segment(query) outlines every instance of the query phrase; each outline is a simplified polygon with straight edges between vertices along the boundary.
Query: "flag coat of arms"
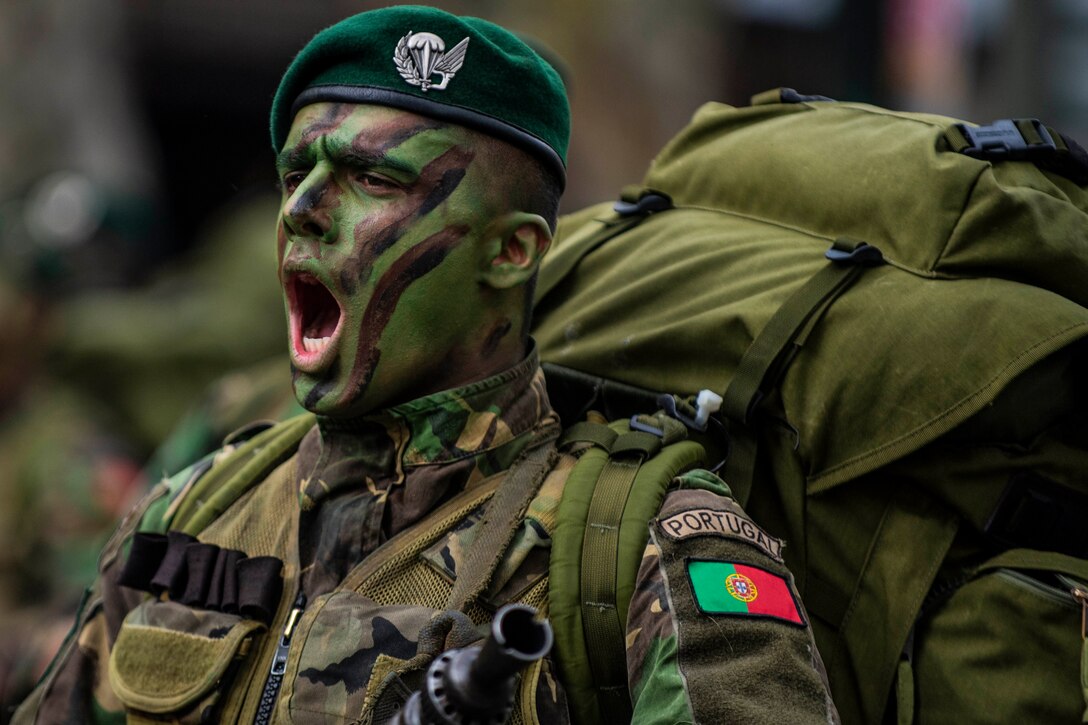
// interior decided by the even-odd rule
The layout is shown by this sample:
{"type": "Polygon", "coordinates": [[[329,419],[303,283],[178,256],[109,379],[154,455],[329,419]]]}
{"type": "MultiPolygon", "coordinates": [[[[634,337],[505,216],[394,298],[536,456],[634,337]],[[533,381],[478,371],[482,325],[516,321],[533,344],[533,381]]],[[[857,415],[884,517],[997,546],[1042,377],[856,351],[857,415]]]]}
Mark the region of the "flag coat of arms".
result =
{"type": "Polygon", "coordinates": [[[702,613],[716,615],[732,615],[773,618],[800,626],[806,626],[798,601],[788,580],[784,577],[755,566],[733,562],[690,559],[687,563],[687,570],[696,603],[702,613]]]}

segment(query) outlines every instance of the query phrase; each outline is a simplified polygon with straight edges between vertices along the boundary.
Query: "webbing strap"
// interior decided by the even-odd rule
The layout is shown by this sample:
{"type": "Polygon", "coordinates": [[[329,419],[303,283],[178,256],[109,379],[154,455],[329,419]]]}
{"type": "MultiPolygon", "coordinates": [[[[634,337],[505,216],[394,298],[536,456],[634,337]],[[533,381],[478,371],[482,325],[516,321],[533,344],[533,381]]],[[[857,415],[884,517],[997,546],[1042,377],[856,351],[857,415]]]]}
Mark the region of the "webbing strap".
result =
{"type": "Polygon", "coordinates": [[[559,447],[581,442],[589,443],[606,451],[610,451],[619,434],[606,425],[587,421],[580,421],[567,428],[561,435],[558,443],[559,447]]]}
{"type": "Polygon", "coordinates": [[[914,721],[914,707],[915,703],[913,666],[910,658],[904,657],[899,660],[897,671],[896,682],[897,725],[912,725],[914,721]]]}
{"type": "Polygon", "coordinates": [[[169,528],[196,536],[247,491],[265,478],[271,471],[293,455],[305,433],[313,427],[315,419],[312,414],[304,414],[268,429],[247,441],[224,462],[214,467],[193,485],[192,489],[183,493],[184,498],[169,528]]]}
{"type": "Polygon", "coordinates": [[[724,395],[721,414],[730,424],[731,450],[726,466],[726,481],[737,495],[740,503],[745,505],[754,473],[755,445],[749,426],[752,415],[766,393],[766,386],[774,384],[814,325],[834,300],[853,284],[865,269],[883,262],[881,252],[867,243],[840,237],[826,254],[831,263],[824,266],[781,305],[749,347],[738,364],[737,370],[724,395]]]}
{"type": "Polygon", "coordinates": [[[661,437],[642,431],[634,431],[620,434],[612,444],[610,452],[614,457],[632,453],[644,457],[652,456],[660,450],[663,442],[661,437]]]}
{"type": "Polygon", "coordinates": [[[729,425],[729,447],[723,476],[736,501],[742,506],[746,506],[751,493],[754,477],[757,445],[754,435],[749,431],[736,425],[729,425]]]}
{"type": "Polygon", "coordinates": [[[475,539],[458,571],[446,609],[464,611],[488,586],[518,528],[518,524],[547,475],[556,464],[558,455],[554,442],[559,433],[558,426],[547,426],[536,432],[525,453],[515,462],[505,480],[487,505],[475,539]]]}
{"type": "Polygon", "coordinates": [[[625,660],[608,654],[625,651],[625,622],[621,621],[616,605],[617,565],[620,520],[641,462],[641,456],[625,456],[621,458],[610,458],[601,473],[589,510],[585,529],[580,570],[582,599],[582,619],[593,678],[596,684],[601,712],[608,715],[606,721],[627,722],[631,716],[625,660]]]}

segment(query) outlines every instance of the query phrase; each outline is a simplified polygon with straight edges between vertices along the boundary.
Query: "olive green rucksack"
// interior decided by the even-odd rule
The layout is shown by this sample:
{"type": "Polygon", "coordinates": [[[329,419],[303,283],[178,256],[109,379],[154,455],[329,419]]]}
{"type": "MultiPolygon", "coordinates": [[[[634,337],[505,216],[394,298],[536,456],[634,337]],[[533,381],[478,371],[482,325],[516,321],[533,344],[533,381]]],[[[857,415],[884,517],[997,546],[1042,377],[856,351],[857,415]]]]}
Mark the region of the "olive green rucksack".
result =
{"type": "Polygon", "coordinates": [[[616,206],[600,205],[565,217],[539,278],[534,328],[555,405],[569,422],[591,407],[614,419],[646,407],[656,391],[689,395],[705,388],[721,393],[725,402],[707,430],[723,430],[724,477],[757,522],[790,542],[785,556],[799,583],[844,722],[1055,722],[1083,716],[1088,687],[1082,666],[1082,613],[1088,585],[1088,392],[1082,373],[1088,350],[1088,157],[1079,146],[1032,119],[976,127],[938,116],[905,113],[776,91],[746,109],[710,104],[656,157],[640,187],[628,189],[616,206]]]}

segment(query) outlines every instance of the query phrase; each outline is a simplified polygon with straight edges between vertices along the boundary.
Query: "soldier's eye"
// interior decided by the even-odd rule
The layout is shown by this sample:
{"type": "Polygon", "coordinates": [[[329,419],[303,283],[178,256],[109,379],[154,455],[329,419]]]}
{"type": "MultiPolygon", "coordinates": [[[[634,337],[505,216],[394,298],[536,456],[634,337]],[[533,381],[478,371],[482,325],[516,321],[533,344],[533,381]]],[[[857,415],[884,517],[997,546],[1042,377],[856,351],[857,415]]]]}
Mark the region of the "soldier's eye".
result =
{"type": "Polygon", "coordinates": [[[402,187],[398,183],[386,177],[376,174],[368,172],[363,172],[356,175],[357,181],[367,192],[377,194],[389,194],[397,191],[402,187]]]}
{"type": "Polygon", "coordinates": [[[306,173],[302,171],[293,171],[284,175],[281,182],[284,191],[289,194],[294,192],[306,177],[306,173]]]}

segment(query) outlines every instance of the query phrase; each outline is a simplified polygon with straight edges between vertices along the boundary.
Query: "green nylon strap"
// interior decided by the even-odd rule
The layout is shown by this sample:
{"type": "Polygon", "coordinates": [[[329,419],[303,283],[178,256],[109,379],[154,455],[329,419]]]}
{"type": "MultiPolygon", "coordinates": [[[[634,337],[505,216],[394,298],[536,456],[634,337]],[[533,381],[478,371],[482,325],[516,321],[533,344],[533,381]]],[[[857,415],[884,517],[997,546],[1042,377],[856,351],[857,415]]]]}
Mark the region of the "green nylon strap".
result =
{"type": "Polygon", "coordinates": [[[754,480],[757,446],[753,433],[746,428],[735,424],[729,424],[729,448],[725,468],[722,474],[736,501],[743,507],[747,504],[754,480]]]}
{"type": "Polygon", "coordinates": [[[519,527],[519,523],[549,472],[555,467],[558,455],[554,442],[560,432],[557,426],[546,426],[536,432],[526,450],[513,465],[499,489],[487,505],[478,531],[457,574],[446,609],[463,611],[485,591],[519,527]]]}
{"type": "Polygon", "coordinates": [[[610,450],[619,435],[606,425],[585,421],[580,421],[567,428],[559,438],[558,444],[560,448],[570,444],[583,442],[591,444],[606,451],[610,450]]]}
{"type": "Polygon", "coordinates": [[[247,441],[226,459],[215,466],[187,491],[169,527],[196,536],[248,490],[261,481],[274,469],[294,454],[302,438],[314,425],[315,417],[308,413],[278,424],[247,441]]]}
{"type": "Polygon", "coordinates": [[[912,725],[914,721],[915,700],[913,667],[910,659],[905,657],[900,659],[897,671],[896,690],[897,712],[897,725],[912,725]]]}
{"type": "MultiPolygon", "coordinates": [[[[742,506],[746,504],[754,480],[757,446],[754,433],[749,426],[752,414],[765,394],[764,387],[775,382],[831,303],[851,285],[870,264],[831,261],[816,273],[781,305],[748,348],[738,364],[737,370],[724,394],[721,415],[728,421],[731,446],[725,469],[725,478],[742,506]]],[[[845,254],[853,253],[866,243],[841,237],[834,242],[831,251],[845,254]]]]}
{"type": "Polygon", "coordinates": [[[595,653],[624,652],[626,622],[620,620],[616,604],[618,542],[620,520],[642,460],[641,456],[626,456],[620,459],[610,458],[600,475],[589,510],[585,529],[581,565],[582,616],[593,679],[598,689],[599,705],[602,713],[618,722],[630,721],[631,707],[628,694],[625,657],[594,657],[595,653]]]}
{"type": "Polygon", "coordinates": [[[642,431],[633,431],[618,435],[609,450],[613,457],[631,454],[648,457],[657,453],[662,448],[662,439],[655,435],[642,431]]]}
{"type": "MultiPolygon", "coordinates": [[[[822,314],[834,299],[847,289],[868,266],[863,264],[852,264],[833,261],[823,267],[789,297],[778,309],[748,348],[738,365],[737,370],[723,397],[722,414],[732,421],[747,424],[750,416],[762,396],[761,387],[768,379],[768,375],[790,345],[813,317],[822,314]]],[[[842,238],[835,241],[832,249],[848,253],[857,250],[864,242],[842,238]]]]}

